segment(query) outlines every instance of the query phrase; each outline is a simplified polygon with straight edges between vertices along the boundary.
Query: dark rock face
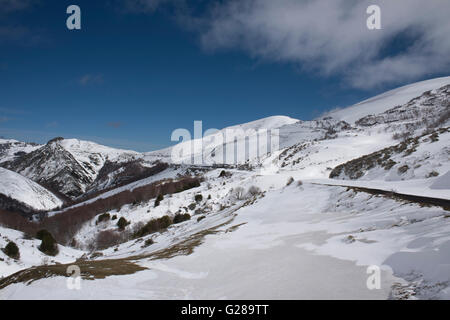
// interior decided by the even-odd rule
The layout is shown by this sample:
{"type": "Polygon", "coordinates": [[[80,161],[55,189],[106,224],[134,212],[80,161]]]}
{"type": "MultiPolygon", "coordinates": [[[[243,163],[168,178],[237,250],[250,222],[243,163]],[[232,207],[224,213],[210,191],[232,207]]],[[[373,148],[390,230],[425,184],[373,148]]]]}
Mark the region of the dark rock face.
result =
{"type": "Polygon", "coordinates": [[[30,153],[21,156],[12,161],[3,164],[4,167],[25,176],[51,190],[64,195],[72,199],[77,197],[84,193],[85,189],[85,185],[92,183],[91,175],[84,167],[80,165],[76,159],[55,140],[50,142],[46,145],[30,153]]]}
{"type": "Polygon", "coordinates": [[[152,176],[165,170],[170,166],[166,163],[160,162],[156,162],[151,166],[145,165],[142,159],[125,162],[112,162],[107,160],[99,172],[96,179],[89,187],[87,193],[93,193],[104,190],[118,187],[152,176]]]}
{"type": "Polygon", "coordinates": [[[38,183],[52,192],[67,203],[80,200],[84,196],[89,196],[142,179],[149,177],[163,171],[168,168],[168,164],[162,162],[146,163],[141,159],[123,157],[121,161],[110,161],[106,155],[94,151],[87,151],[82,160],[78,159],[61,144],[62,138],[56,138],[51,140],[45,145],[29,153],[22,152],[17,154],[13,160],[1,163],[0,165],[8,169],[16,172],[38,183]]]}

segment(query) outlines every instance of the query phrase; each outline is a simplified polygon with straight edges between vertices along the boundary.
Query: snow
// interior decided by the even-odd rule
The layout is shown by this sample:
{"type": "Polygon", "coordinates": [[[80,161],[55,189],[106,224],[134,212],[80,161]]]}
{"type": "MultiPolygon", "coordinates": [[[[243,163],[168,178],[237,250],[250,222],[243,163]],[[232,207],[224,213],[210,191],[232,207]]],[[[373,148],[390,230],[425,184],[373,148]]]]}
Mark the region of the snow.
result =
{"type": "Polygon", "coordinates": [[[32,208],[38,210],[50,210],[62,205],[62,201],[49,191],[31,180],[14,172],[0,167],[0,193],[27,205],[32,208]]]}
{"type": "Polygon", "coordinates": [[[299,179],[328,178],[331,168],[351,160],[363,156],[398,143],[392,139],[392,135],[376,127],[372,129],[364,131],[356,131],[352,130],[339,132],[335,139],[320,140],[316,141],[306,140],[300,144],[298,149],[294,148],[288,151],[286,155],[276,160],[281,171],[292,171],[292,175],[299,179]]]}
{"type": "Polygon", "coordinates": [[[382,94],[356,104],[352,106],[327,113],[322,117],[330,116],[336,119],[345,121],[351,124],[367,115],[376,115],[399,105],[403,105],[412,99],[419,96],[426,91],[437,89],[445,85],[450,84],[450,77],[441,77],[411,84],[386,92],[382,94]]]}
{"type": "Polygon", "coordinates": [[[41,241],[36,239],[25,239],[23,233],[15,230],[4,228],[0,226],[0,248],[4,248],[10,240],[18,246],[20,254],[20,258],[17,260],[12,259],[5,255],[3,251],[0,250],[0,278],[5,277],[23,269],[38,265],[60,263],[69,263],[73,262],[84,254],[84,252],[79,250],[59,245],[58,244],[59,253],[54,257],[47,256],[37,249],[39,248],[41,241]]]}
{"type": "Polygon", "coordinates": [[[19,152],[29,153],[42,147],[41,145],[34,145],[26,143],[11,139],[0,139],[0,164],[5,162],[14,160],[16,158],[16,154],[19,152]]]}
{"type": "MultiPolygon", "coordinates": [[[[226,169],[232,177],[218,177],[222,169],[207,168],[202,186],[164,197],[159,206],[154,207],[154,200],[126,205],[109,213],[130,221],[129,230],[152,219],[181,212],[191,214],[190,220],[172,226],[163,232],[128,241],[101,251],[102,255],[92,260],[127,259],[148,269],[132,274],[82,282],[82,290],[67,290],[65,277],[44,278],[28,284],[17,283],[0,290],[1,299],[316,299],[382,299],[391,298],[414,299],[450,299],[450,221],[448,211],[436,206],[426,206],[352,190],[343,186],[365,187],[422,196],[450,199],[449,131],[441,130],[437,140],[426,136],[420,138],[412,151],[388,155],[397,163],[388,170],[375,164],[359,180],[337,180],[328,178],[331,170],[338,165],[399,143],[393,139],[391,124],[383,123],[367,126],[347,126],[337,120],[344,120],[352,124],[363,116],[380,113],[407,102],[429,90],[434,90],[450,83],[450,77],[425,81],[393,90],[345,109],[329,113],[334,119],[303,121],[281,116],[271,117],[228,128],[244,130],[279,129],[280,150],[269,150],[258,157],[246,157],[237,162],[251,164],[255,170],[226,169]],[[366,285],[368,266],[378,266],[381,271],[381,290],[369,290],[366,285]],[[194,209],[188,208],[198,193],[204,197],[194,209]],[[262,192],[254,197],[245,192],[256,185],[262,192]],[[237,199],[235,192],[239,186],[245,191],[243,199],[237,199]],[[398,168],[408,164],[408,170],[402,175],[398,168]],[[155,242],[149,246],[143,245],[149,238],[155,242]],[[290,176],[296,180],[287,187],[290,176]],[[192,250],[175,249],[183,245],[192,250]]],[[[73,139],[58,142],[81,163],[89,163],[97,173],[106,160],[123,161],[136,157],[151,160],[171,161],[173,147],[145,154],[113,149],[73,139]]],[[[80,250],[63,249],[62,260],[69,262],[92,249],[96,236],[100,231],[117,230],[116,221],[96,223],[97,216],[84,224],[75,237],[80,250]]],[[[184,173],[189,166],[173,166],[153,176],[109,191],[89,201],[164,180],[184,173]]],[[[207,146],[205,150],[194,143],[193,155],[196,160],[214,162],[213,152],[220,153],[224,146],[213,137],[223,134],[226,128],[206,138],[207,146]]],[[[36,259],[21,265],[5,259],[12,267],[4,275],[34,263],[43,264],[26,249],[37,245],[22,239],[16,231],[0,229],[6,236],[19,242],[26,254],[36,259]]],[[[184,154],[183,160],[191,160],[191,154],[184,154]]],[[[242,142],[247,138],[242,134],[236,138],[242,142]]],[[[190,142],[183,142],[177,146],[190,146],[190,142]]],[[[418,126],[417,132],[426,128],[418,126]]]]}
{"type": "MultiPolygon", "coordinates": [[[[387,190],[387,191],[394,190],[399,193],[440,198],[445,199],[450,199],[450,177],[449,173],[450,167],[450,160],[449,156],[450,152],[450,132],[439,133],[437,141],[430,140],[430,135],[426,135],[420,138],[417,143],[413,145],[412,151],[408,154],[404,152],[391,154],[389,158],[397,163],[392,168],[388,169],[376,165],[372,168],[365,171],[363,176],[356,181],[350,180],[342,173],[338,181],[325,177],[314,182],[319,183],[354,186],[387,190]],[[399,173],[398,169],[407,165],[407,171],[403,173],[399,173]],[[430,176],[431,172],[438,176],[430,176]]],[[[352,153],[353,158],[356,158],[355,153],[352,153]]]]}
{"type": "Polygon", "coordinates": [[[75,139],[65,139],[58,142],[61,146],[71,154],[86,171],[90,173],[90,178],[94,181],[100,170],[107,160],[114,162],[120,162],[133,160],[141,155],[137,152],[128,150],[115,149],[92,142],[75,139]]]}
{"type": "MultiPolygon", "coordinates": [[[[276,135],[271,130],[282,128],[284,126],[297,123],[299,120],[284,116],[273,116],[242,124],[228,127],[199,139],[195,139],[183,141],[176,145],[162,150],[146,153],[144,159],[149,160],[162,159],[168,162],[190,164],[193,156],[195,164],[210,165],[217,163],[226,163],[230,164],[243,163],[249,158],[243,153],[239,153],[237,160],[233,157],[224,159],[221,156],[226,154],[234,142],[234,137],[236,137],[238,145],[245,146],[245,139],[256,140],[258,135],[276,135]],[[231,135],[236,134],[236,136],[231,135]]],[[[250,144],[249,154],[256,158],[258,155],[256,144],[250,144]]]]}
{"type": "Polygon", "coordinates": [[[160,181],[167,179],[174,179],[183,172],[183,170],[170,168],[151,176],[126,185],[103,193],[91,199],[82,202],[72,206],[68,207],[63,210],[59,211],[53,211],[48,213],[49,217],[54,215],[65,211],[69,209],[77,207],[90,203],[92,203],[99,199],[104,199],[127,190],[133,191],[134,189],[154,183],[160,181]]]}
{"type": "Polygon", "coordinates": [[[115,161],[123,159],[127,159],[127,157],[137,156],[140,154],[134,151],[128,150],[117,149],[97,144],[97,143],[75,139],[65,139],[60,141],[60,145],[64,147],[68,151],[81,163],[85,162],[89,162],[89,156],[93,155],[100,154],[111,161],[115,161]]]}
{"type": "MultiPolygon", "coordinates": [[[[198,224],[194,219],[174,227],[165,233],[152,236],[156,244],[142,249],[140,244],[131,242],[121,245],[118,251],[105,250],[102,259],[120,258],[131,254],[137,257],[135,262],[149,269],[131,275],[110,277],[100,280],[82,282],[80,291],[68,290],[65,286],[65,278],[58,277],[40,280],[27,285],[14,284],[1,291],[3,299],[18,299],[42,297],[57,299],[81,299],[87,296],[92,299],[315,299],[387,299],[390,295],[403,293],[392,289],[398,286],[408,288],[410,284],[400,278],[412,279],[417,298],[448,298],[447,291],[436,284],[450,280],[450,274],[447,269],[449,258],[447,247],[450,240],[450,221],[442,208],[425,208],[363,193],[356,193],[340,187],[317,186],[305,183],[301,186],[280,187],[285,176],[259,177],[261,185],[275,183],[275,189],[270,190],[253,205],[209,215],[198,224]],[[180,255],[167,259],[152,259],[150,254],[179,242],[198,231],[224,223],[212,234],[206,236],[190,255],[180,255]],[[381,290],[369,290],[366,285],[367,277],[367,266],[379,265],[381,272],[381,290]],[[432,285],[439,289],[432,292],[427,289],[432,285]]],[[[254,182],[254,177],[249,177],[240,185],[247,185],[254,182]]]]}
{"type": "Polygon", "coordinates": [[[450,199],[450,171],[449,171],[437,179],[436,179],[430,187],[430,189],[439,189],[437,190],[444,189],[449,190],[449,194],[448,198],[450,199]]]}

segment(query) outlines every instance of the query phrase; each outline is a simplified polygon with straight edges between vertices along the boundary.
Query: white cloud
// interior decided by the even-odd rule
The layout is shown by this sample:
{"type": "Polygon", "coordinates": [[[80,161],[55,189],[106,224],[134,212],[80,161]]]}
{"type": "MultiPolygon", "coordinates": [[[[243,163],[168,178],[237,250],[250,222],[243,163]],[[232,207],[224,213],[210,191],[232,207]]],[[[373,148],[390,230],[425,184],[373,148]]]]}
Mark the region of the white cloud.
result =
{"type": "Polygon", "coordinates": [[[365,89],[384,85],[404,82],[450,70],[450,1],[446,0],[375,0],[369,1],[347,0],[231,0],[216,6],[205,20],[201,31],[201,41],[205,49],[210,50],[239,48],[259,59],[300,64],[303,69],[319,73],[324,76],[341,75],[350,86],[365,89]],[[381,7],[382,30],[368,30],[366,26],[366,9],[371,4],[377,4],[381,7]],[[415,34],[414,41],[395,54],[386,52],[386,47],[402,35],[410,35],[415,34]]]}

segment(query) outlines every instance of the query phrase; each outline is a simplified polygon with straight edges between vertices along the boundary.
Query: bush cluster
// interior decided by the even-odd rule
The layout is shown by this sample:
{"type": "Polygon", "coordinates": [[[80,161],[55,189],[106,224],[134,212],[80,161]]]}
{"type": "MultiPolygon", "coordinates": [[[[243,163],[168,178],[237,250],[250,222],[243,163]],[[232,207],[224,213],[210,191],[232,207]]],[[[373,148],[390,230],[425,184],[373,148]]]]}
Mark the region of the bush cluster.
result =
{"type": "Polygon", "coordinates": [[[185,221],[190,220],[191,216],[187,213],[183,214],[176,214],[173,219],[173,223],[175,224],[180,223],[185,221]]]}
{"type": "Polygon", "coordinates": [[[133,190],[126,190],[106,198],[100,198],[95,201],[71,208],[50,217],[46,217],[38,223],[33,222],[17,213],[0,209],[0,225],[30,234],[34,234],[41,229],[49,230],[59,243],[69,245],[76,234],[88,220],[89,221],[99,214],[110,211],[118,210],[124,205],[136,202],[147,201],[160,195],[175,193],[200,186],[201,179],[196,177],[183,177],[176,180],[168,180],[158,182],[137,188],[133,190]]]}
{"type": "Polygon", "coordinates": [[[118,220],[117,225],[120,231],[123,231],[126,227],[127,226],[131,223],[129,222],[123,217],[122,217],[118,220]]]}
{"type": "Polygon", "coordinates": [[[153,233],[161,231],[169,227],[172,223],[172,219],[168,216],[167,215],[160,218],[155,219],[151,220],[133,234],[133,238],[139,238],[147,235],[153,233]]]}
{"type": "Polygon", "coordinates": [[[45,254],[51,256],[55,256],[57,255],[59,251],[58,249],[58,245],[56,241],[50,232],[44,229],[37,232],[36,237],[37,239],[41,240],[41,243],[38,249],[45,254]]]}
{"type": "Polygon", "coordinates": [[[105,213],[100,215],[99,216],[96,223],[97,224],[108,221],[112,218],[111,217],[109,213],[105,213]]]}
{"type": "Polygon", "coordinates": [[[10,241],[3,250],[4,253],[11,258],[15,259],[19,259],[20,257],[20,252],[18,247],[14,242],[10,241]]]}

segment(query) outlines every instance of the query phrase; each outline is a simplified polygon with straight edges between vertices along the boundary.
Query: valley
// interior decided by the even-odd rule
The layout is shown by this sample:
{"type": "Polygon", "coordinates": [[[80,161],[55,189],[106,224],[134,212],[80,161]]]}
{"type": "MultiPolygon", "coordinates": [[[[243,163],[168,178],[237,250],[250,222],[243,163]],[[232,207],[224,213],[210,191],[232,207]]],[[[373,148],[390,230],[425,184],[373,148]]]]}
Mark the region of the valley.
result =
{"type": "Polygon", "coordinates": [[[55,138],[43,146],[10,140],[0,140],[0,249],[13,242],[17,245],[21,257],[12,257],[0,250],[0,299],[392,299],[450,299],[450,77],[443,77],[405,86],[349,107],[333,111],[308,122],[284,116],[275,116],[231,127],[248,133],[232,139],[245,145],[259,129],[278,130],[279,147],[275,150],[268,148],[264,154],[249,152],[234,163],[218,162],[216,155],[225,152],[232,143],[219,139],[208,139],[206,148],[197,148],[173,162],[172,152],[177,146],[145,153],[115,149],[82,140],[55,138]],[[42,251],[43,240],[35,236],[40,229],[48,230],[57,244],[58,254],[51,256],[42,251]],[[67,288],[69,266],[78,266],[81,271],[81,290],[72,290],[67,288]],[[380,269],[380,289],[371,289],[367,286],[368,268],[374,266],[380,269]]]}

